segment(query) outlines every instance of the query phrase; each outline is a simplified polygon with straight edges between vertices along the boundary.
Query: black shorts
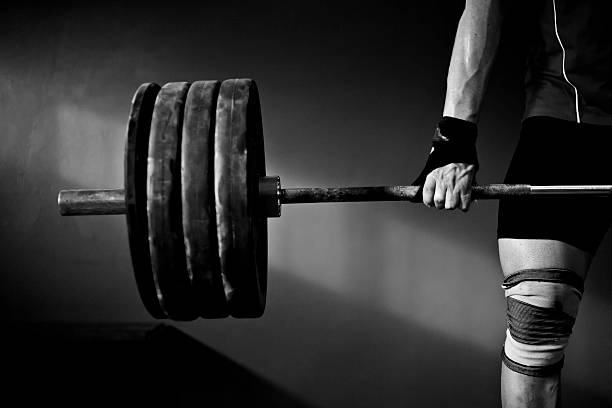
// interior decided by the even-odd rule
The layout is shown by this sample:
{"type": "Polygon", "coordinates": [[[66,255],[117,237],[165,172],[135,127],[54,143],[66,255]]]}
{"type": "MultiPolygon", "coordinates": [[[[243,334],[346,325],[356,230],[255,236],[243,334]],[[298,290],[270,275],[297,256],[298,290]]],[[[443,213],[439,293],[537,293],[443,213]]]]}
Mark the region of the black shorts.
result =
{"type": "MultiPolygon", "coordinates": [[[[612,184],[612,127],[571,122],[549,117],[531,117],[524,120],[519,141],[508,170],[504,182],[514,184],[548,185],[571,184],[612,184]]],[[[565,196],[542,196],[500,200],[498,216],[498,238],[545,239],[558,240],[594,254],[601,242],[612,220],[612,198],[565,196]]]]}

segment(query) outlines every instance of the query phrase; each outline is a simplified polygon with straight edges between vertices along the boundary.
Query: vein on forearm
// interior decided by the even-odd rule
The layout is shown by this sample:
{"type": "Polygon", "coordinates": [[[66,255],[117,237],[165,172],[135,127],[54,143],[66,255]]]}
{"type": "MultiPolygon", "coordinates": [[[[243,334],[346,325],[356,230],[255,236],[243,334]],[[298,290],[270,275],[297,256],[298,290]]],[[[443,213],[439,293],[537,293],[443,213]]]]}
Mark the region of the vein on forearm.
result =
{"type": "Polygon", "coordinates": [[[465,9],[459,22],[452,53],[447,79],[447,89],[443,116],[451,116],[470,121],[477,122],[488,79],[499,41],[501,20],[501,13],[498,0],[467,0],[465,9]]]}

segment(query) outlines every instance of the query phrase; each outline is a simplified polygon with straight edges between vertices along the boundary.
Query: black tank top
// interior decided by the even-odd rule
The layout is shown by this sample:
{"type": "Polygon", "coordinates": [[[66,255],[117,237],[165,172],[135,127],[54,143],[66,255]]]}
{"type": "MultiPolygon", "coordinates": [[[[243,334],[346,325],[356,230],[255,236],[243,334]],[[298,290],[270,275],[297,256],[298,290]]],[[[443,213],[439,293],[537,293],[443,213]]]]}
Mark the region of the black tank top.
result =
{"type": "Polygon", "coordinates": [[[595,124],[612,125],[612,17],[610,13],[612,0],[534,0],[532,4],[536,25],[529,55],[525,85],[526,93],[526,102],[525,117],[536,116],[549,116],[567,120],[595,124]]]}

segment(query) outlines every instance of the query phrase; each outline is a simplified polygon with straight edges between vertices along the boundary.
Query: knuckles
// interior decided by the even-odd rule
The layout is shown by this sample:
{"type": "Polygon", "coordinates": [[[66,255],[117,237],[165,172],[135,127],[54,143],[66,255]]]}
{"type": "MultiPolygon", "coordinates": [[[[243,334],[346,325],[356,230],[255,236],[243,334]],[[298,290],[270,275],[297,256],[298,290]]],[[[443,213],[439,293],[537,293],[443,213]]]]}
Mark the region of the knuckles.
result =
{"type": "Polygon", "coordinates": [[[426,206],[441,209],[449,210],[460,209],[465,212],[468,210],[471,200],[471,186],[474,175],[475,166],[471,164],[456,163],[452,163],[436,169],[429,173],[423,186],[423,202],[426,206]]]}

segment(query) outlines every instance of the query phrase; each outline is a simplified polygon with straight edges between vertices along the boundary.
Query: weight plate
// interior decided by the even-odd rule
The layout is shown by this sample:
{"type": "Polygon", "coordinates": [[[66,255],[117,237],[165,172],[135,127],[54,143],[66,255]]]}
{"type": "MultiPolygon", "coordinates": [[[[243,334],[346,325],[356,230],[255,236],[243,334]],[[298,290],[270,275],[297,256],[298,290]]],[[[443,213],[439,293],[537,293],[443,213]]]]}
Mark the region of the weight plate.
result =
{"type": "Polygon", "coordinates": [[[258,317],[262,315],[265,307],[267,279],[267,219],[258,209],[258,190],[259,178],[265,175],[265,168],[261,114],[258,91],[255,82],[249,79],[233,79],[222,82],[217,103],[215,138],[215,196],[219,252],[225,292],[230,308],[230,314],[235,317],[258,317]]]}
{"type": "Polygon", "coordinates": [[[166,84],[160,91],[156,100],[152,118],[148,157],[147,180],[147,210],[149,230],[149,243],[152,268],[162,295],[164,308],[171,319],[178,320],[192,320],[199,317],[191,279],[187,271],[182,230],[180,172],[180,150],[183,119],[183,112],[189,84],[184,82],[166,84]]]}
{"type": "Polygon", "coordinates": [[[205,318],[228,317],[228,308],[224,292],[220,268],[217,240],[214,193],[214,127],[216,112],[216,103],[220,85],[220,81],[200,81],[193,83],[188,91],[184,114],[181,154],[182,219],[187,268],[197,293],[200,315],[205,318]]]}
{"type": "Polygon", "coordinates": [[[161,304],[161,294],[154,278],[151,266],[148,238],[146,187],[148,147],[151,122],[156,97],[160,89],[159,85],[152,83],[146,83],[141,85],[133,96],[126,134],[126,141],[124,163],[124,183],[126,206],[127,210],[126,217],[130,250],[135,279],[140,296],[147,311],[155,318],[161,319],[168,317],[161,304]]]}

